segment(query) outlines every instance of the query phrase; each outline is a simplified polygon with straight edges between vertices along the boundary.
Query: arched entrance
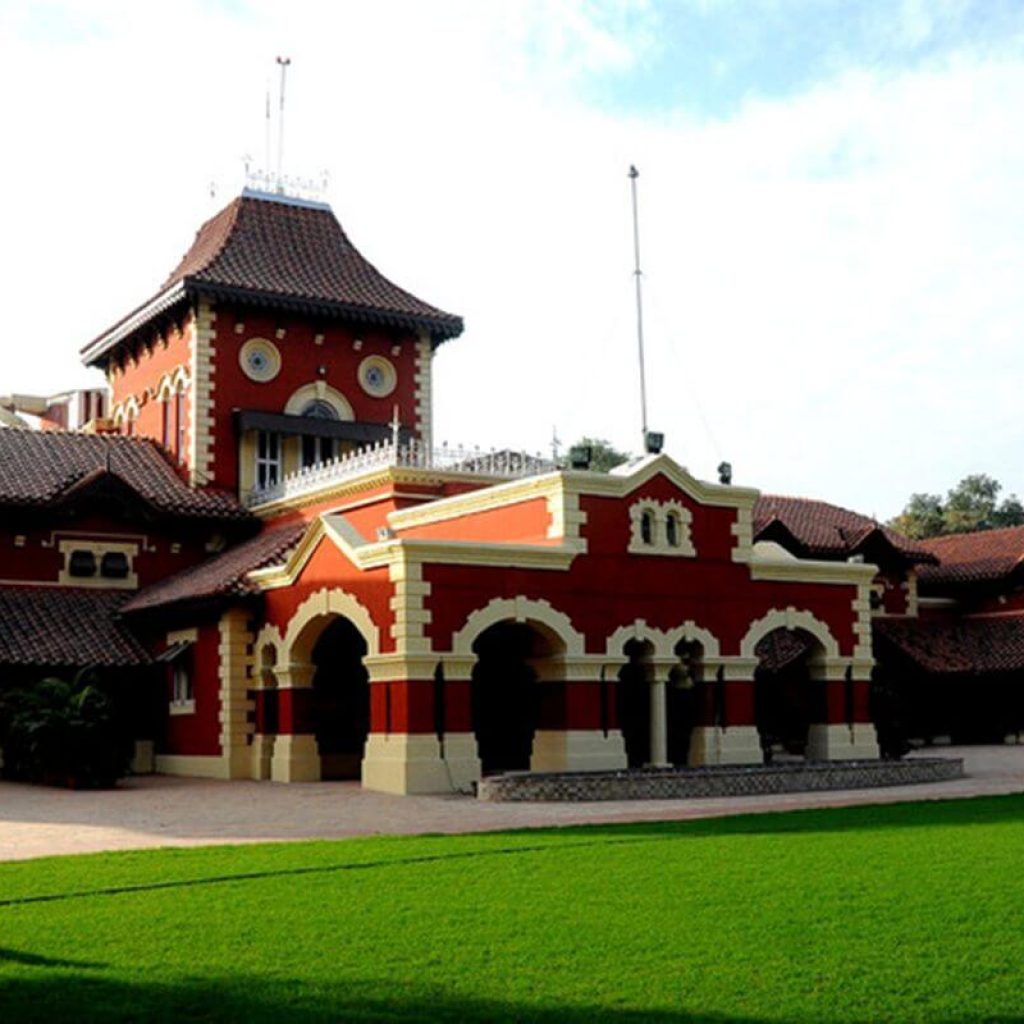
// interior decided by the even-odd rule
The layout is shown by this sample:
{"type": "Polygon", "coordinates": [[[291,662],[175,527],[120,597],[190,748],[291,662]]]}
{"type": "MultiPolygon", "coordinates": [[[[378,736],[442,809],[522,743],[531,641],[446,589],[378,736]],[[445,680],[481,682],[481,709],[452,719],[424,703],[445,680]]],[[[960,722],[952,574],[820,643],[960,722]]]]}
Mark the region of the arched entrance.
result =
{"type": "Polygon", "coordinates": [[[822,681],[821,665],[826,653],[819,639],[804,629],[788,629],[780,627],[765,634],[756,644],[755,652],[759,662],[754,681],[755,719],[766,761],[806,756],[810,724],[825,721],[825,687],[822,681]]]}
{"type": "Polygon", "coordinates": [[[699,714],[699,699],[704,680],[704,651],[700,642],[683,640],[676,644],[674,651],[679,663],[670,670],[666,694],[667,744],[667,759],[672,765],[683,766],[688,765],[691,735],[699,714]]]}
{"type": "Polygon", "coordinates": [[[350,620],[341,615],[324,618],[321,632],[312,647],[311,662],[314,667],[312,682],[312,711],[314,731],[321,762],[321,776],[323,780],[360,779],[361,765],[370,724],[370,694],[369,675],[363,663],[367,650],[366,641],[350,620]]]}
{"type": "Polygon", "coordinates": [[[616,688],[616,703],[619,725],[623,736],[628,768],[639,768],[651,762],[651,687],[654,669],[653,663],[654,645],[648,640],[630,639],[624,646],[623,651],[627,660],[618,673],[618,684],[616,688]]]}
{"type": "Polygon", "coordinates": [[[526,622],[497,622],[483,631],[471,645],[477,659],[471,678],[472,722],[483,774],[529,770],[540,709],[539,665],[544,660],[561,651],[560,641],[526,622]]]}

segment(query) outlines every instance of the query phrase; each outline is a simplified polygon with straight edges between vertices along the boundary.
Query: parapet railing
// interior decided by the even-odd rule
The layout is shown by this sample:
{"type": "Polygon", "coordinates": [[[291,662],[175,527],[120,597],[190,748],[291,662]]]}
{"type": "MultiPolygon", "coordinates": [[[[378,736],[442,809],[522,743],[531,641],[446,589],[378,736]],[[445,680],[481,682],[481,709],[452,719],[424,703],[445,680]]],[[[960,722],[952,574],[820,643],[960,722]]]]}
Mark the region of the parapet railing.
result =
{"type": "Polygon", "coordinates": [[[252,507],[314,492],[324,487],[376,469],[400,467],[434,470],[500,479],[512,479],[542,474],[557,469],[556,462],[523,451],[495,450],[446,445],[431,448],[416,440],[396,444],[387,439],[287,475],[275,483],[249,491],[245,504],[252,507]]]}

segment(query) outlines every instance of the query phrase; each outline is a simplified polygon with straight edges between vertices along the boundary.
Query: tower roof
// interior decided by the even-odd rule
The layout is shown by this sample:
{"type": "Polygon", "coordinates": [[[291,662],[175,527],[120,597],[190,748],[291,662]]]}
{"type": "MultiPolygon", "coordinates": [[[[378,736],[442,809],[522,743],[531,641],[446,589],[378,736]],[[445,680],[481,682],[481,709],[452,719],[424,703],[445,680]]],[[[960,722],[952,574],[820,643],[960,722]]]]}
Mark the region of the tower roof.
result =
{"type": "Polygon", "coordinates": [[[356,250],[328,205],[247,190],[199,228],[194,243],[164,283],[159,292],[83,348],[82,357],[87,364],[101,363],[113,347],[192,295],[199,294],[325,316],[344,316],[363,323],[426,331],[435,343],[460,335],[463,326],[461,318],[430,305],[388,280],[356,250]]]}

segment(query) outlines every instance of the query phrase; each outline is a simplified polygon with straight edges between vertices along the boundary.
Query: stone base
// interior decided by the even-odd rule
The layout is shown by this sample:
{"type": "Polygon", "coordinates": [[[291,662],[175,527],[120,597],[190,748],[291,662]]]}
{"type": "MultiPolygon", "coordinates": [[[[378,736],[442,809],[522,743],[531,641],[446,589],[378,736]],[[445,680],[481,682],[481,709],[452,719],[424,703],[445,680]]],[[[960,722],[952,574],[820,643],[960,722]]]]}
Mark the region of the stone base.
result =
{"type": "MultiPolygon", "coordinates": [[[[396,794],[450,793],[456,788],[453,783],[454,777],[440,755],[440,745],[435,734],[389,734],[373,733],[368,737],[362,767],[362,784],[364,788],[396,794]]],[[[464,775],[470,766],[463,764],[461,770],[464,775]]]]}
{"type": "Polygon", "coordinates": [[[812,724],[809,729],[805,756],[808,760],[819,761],[854,760],[872,760],[881,757],[875,729],[872,723],[856,723],[852,725],[840,724],[812,724]]]}
{"type": "Polygon", "coordinates": [[[451,789],[460,792],[471,792],[473,787],[482,777],[482,768],[474,733],[449,733],[444,736],[443,746],[444,758],[451,784],[451,789]]]}
{"type": "Polygon", "coordinates": [[[256,733],[253,737],[250,753],[251,760],[250,767],[250,778],[257,780],[271,780],[271,767],[276,738],[273,734],[256,733]]]}
{"type": "Polygon", "coordinates": [[[155,766],[154,744],[153,740],[135,740],[134,745],[134,751],[129,770],[133,775],[150,774],[154,772],[155,766]]]}
{"type": "Polygon", "coordinates": [[[708,727],[694,727],[691,736],[688,761],[690,766],[742,764],[762,764],[764,759],[758,732],[756,726],[736,726],[726,729],[716,726],[708,727]]]}
{"type": "Polygon", "coordinates": [[[315,736],[308,734],[279,734],[274,739],[273,752],[270,761],[270,777],[272,781],[289,783],[319,781],[321,777],[321,769],[320,758],[315,736]]]}
{"type": "Polygon", "coordinates": [[[618,730],[609,731],[607,736],[600,730],[539,730],[535,733],[531,761],[531,771],[551,772],[556,771],[612,771],[627,768],[627,759],[623,737],[618,730]]]}

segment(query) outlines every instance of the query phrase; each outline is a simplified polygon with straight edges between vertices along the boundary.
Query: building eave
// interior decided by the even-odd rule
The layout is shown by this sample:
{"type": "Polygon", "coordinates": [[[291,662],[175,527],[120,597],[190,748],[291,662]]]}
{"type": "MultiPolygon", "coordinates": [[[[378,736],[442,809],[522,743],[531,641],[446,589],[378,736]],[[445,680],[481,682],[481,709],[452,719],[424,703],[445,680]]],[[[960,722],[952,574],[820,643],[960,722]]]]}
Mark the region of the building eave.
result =
{"type": "Polygon", "coordinates": [[[121,342],[128,338],[153,319],[175,306],[187,298],[185,283],[179,281],[164,290],[139,307],[111,328],[93,340],[80,350],[81,361],[87,366],[95,365],[121,342]]]}

